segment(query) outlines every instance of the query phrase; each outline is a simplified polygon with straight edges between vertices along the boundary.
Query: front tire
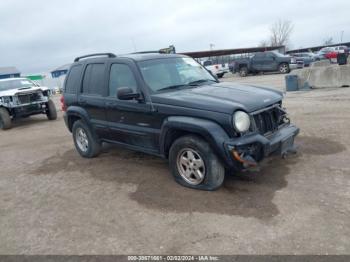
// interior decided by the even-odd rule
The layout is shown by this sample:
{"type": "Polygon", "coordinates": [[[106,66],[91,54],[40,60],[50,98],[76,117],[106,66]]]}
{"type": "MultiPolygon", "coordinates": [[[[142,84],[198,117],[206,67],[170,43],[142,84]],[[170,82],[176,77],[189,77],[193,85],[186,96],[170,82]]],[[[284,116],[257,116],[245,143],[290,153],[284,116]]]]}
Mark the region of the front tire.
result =
{"type": "Polygon", "coordinates": [[[12,124],[11,117],[8,111],[4,108],[0,108],[0,129],[4,130],[9,129],[11,128],[12,124]]]}
{"type": "Polygon", "coordinates": [[[57,118],[57,112],[54,102],[50,99],[47,104],[47,108],[46,113],[48,119],[51,120],[56,120],[57,118]]]}
{"type": "Polygon", "coordinates": [[[290,69],[288,64],[287,63],[283,63],[279,65],[279,72],[283,74],[286,74],[290,72],[290,69]]]}
{"type": "Polygon", "coordinates": [[[77,120],[73,125],[72,129],[73,137],[74,142],[76,149],[81,156],[85,158],[92,158],[97,156],[100,152],[101,148],[101,144],[98,140],[92,133],[90,129],[83,121],[79,120],[77,120]]]}
{"type": "Polygon", "coordinates": [[[176,182],[186,187],[195,189],[212,191],[218,189],[223,183],[225,175],[225,171],[224,167],[216,155],[211,148],[209,144],[199,137],[193,135],[189,135],[178,138],[171,146],[169,154],[169,163],[172,174],[176,182]]]}

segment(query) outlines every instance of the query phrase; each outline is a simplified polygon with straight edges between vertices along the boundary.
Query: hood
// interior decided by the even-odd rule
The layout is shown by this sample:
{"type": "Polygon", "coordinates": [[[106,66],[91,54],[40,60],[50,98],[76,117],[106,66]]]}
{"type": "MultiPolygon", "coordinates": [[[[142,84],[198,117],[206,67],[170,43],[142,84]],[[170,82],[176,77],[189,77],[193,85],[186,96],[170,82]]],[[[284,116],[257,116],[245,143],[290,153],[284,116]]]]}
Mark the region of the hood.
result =
{"type": "Polygon", "coordinates": [[[153,103],[166,104],[197,109],[219,112],[230,114],[239,109],[249,112],[255,111],[279,102],[283,97],[283,93],[279,91],[263,87],[248,85],[237,84],[233,82],[224,82],[215,84],[198,86],[190,89],[182,89],[182,90],[166,92],[152,95],[151,98],[153,103]]]}
{"type": "Polygon", "coordinates": [[[41,86],[39,87],[21,88],[17,88],[9,90],[1,91],[0,92],[0,97],[7,96],[14,96],[18,94],[21,94],[32,93],[36,91],[45,91],[49,89],[46,87],[41,86]]]}

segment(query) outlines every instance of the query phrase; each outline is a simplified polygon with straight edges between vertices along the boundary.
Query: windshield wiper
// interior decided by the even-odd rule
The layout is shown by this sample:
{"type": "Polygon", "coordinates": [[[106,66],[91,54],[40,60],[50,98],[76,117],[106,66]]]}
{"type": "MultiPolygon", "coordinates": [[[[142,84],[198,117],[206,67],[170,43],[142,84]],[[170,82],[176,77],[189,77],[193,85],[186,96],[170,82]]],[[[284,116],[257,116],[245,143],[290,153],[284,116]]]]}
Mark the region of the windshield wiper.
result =
{"type": "Polygon", "coordinates": [[[215,80],[207,79],[201,79],[199,80],[193,81],[186,84],[181,84],[168,86],[160,89],[157,91],[161,91],[175,89],[185,87],[192,87],[200,85],[198,84],[204,83],[209,81],[213,82],[217,82],[215,80]]]}
{"type": "Polygon", "coordinates": [[[199,80],[193,81],[188,83],[188,85],[192,86],[196,86],[202,83],[209,82],[209,81],[212,82],[216,82],[215,80],[209,79],[201,79],[199,80]]]}
{"type": "Polygon", "coordinates": [[[159,91],[168,90],[175,89],[188,86],[189,85],[184,84],[180,84],[178,85],[174,85],[165,87],[158,90],[159,91]]]}

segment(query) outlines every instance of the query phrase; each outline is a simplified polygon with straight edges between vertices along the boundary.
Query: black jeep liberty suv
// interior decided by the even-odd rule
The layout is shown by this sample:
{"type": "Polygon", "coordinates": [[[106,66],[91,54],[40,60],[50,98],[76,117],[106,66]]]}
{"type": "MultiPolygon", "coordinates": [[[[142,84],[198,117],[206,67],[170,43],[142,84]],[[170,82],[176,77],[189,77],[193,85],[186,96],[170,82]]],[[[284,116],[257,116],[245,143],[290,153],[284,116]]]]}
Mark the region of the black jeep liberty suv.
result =
{"type": "Polygon", "coordinates": [[[116,143],[131,149],[159,156],[168,159],[171,171],[176,181],[182,185],[192,188],[206,190],[215,190],[222,185],[226,170],[235,172],[255,166],[264,158],[273,154],[285,155],[294,150],[294,139],[300,130],[291,123],[282,104],[283,94],[278,91],[260,87],[224,82],[220,82],[203,67],[193,59],[184,55],[172,54],[144,53],[116,56],[110,53],[83,56],[76,58],[70,69],[65,82],[64,91],[61,101],[66,125],[72,133],[75,146],[81,156],[91,158],[99,154],[102,142],[116,143]]]}

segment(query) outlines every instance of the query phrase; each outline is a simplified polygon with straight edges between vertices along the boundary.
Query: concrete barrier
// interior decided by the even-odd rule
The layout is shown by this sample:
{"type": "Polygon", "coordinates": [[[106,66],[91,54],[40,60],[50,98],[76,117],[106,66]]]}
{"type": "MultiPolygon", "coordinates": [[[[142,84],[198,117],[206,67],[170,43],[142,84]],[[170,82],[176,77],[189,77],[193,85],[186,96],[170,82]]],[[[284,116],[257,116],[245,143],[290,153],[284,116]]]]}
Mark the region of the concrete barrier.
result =
{"type": "Polygon", "coordinates": [[[292,71],[291,74],[298,75],[298,83],[300,89],[305,85],[306,81],[310,87],[315,88],[326,88],[335,87],[350,86],[350,64],[340,66],[336,64],[331,64],[324,66],[318,65],[292,71]]]}

